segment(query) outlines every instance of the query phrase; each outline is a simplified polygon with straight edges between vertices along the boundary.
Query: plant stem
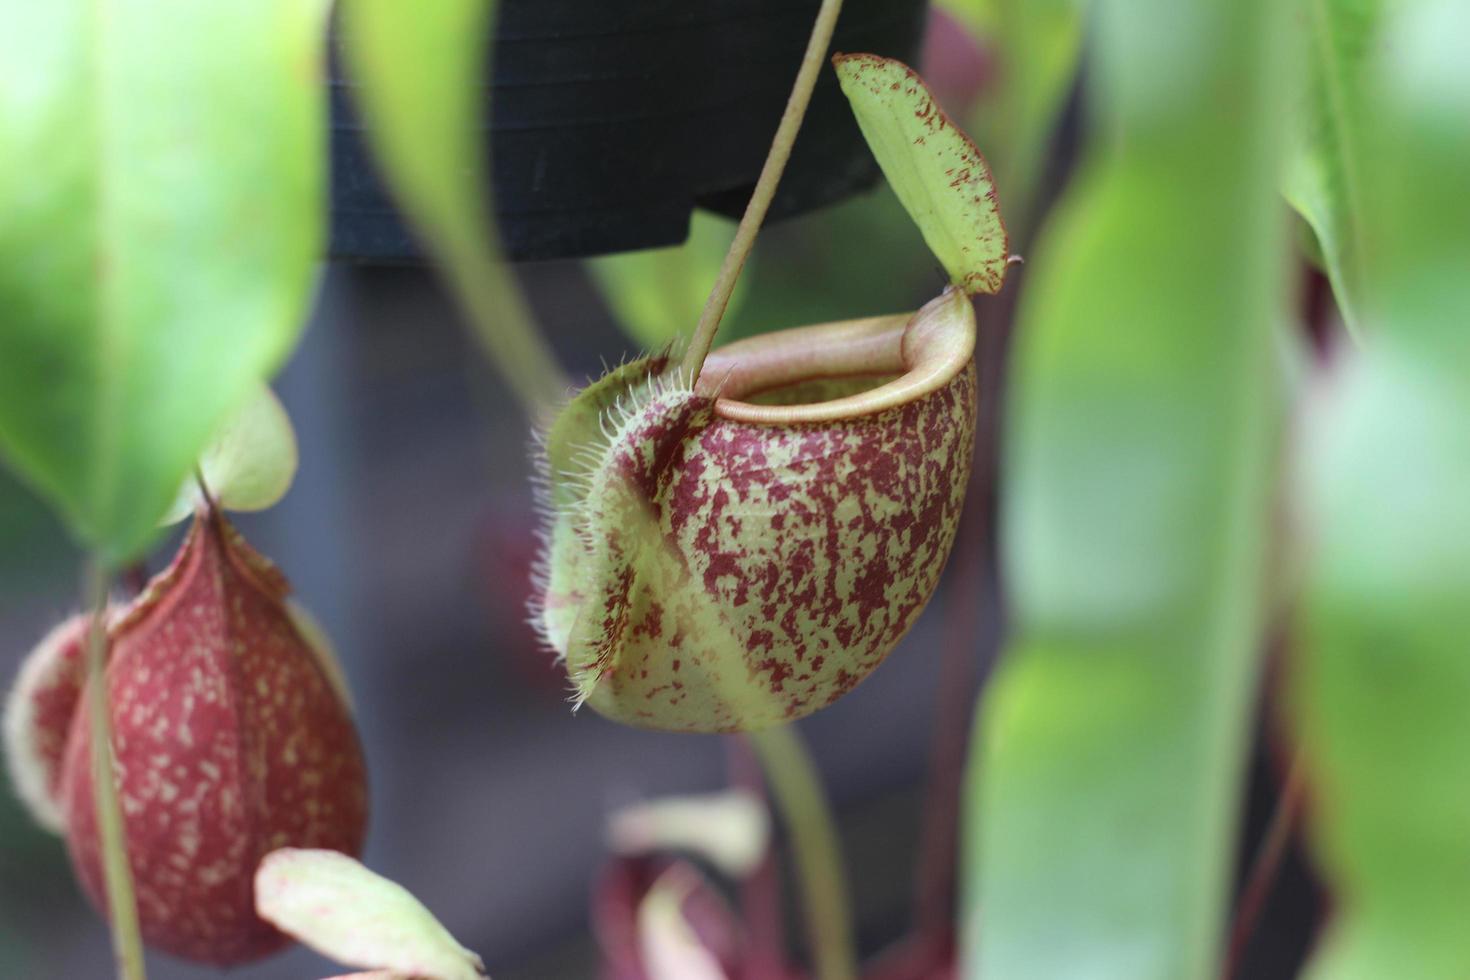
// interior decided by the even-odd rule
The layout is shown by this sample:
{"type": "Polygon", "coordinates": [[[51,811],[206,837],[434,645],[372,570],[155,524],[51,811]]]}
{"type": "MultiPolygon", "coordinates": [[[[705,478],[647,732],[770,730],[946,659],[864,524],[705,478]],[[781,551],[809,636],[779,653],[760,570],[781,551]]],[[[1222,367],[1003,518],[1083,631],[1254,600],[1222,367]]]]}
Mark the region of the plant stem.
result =
{"type": "Polygon", "coordinates": [[[196,465],[193,473],[196,485],[208,511],[212,513],[217,510],[216,501],[208,486],[201,467],[196,465]]]}
{"type": "Polygon", "coordinates": [[[696,379],[712,346],[714,338],[741,272],[772,201],[781,176],[788,161],[826,55],[843,0],[823,0],[820,8],[791,93],[761,172],[681,364],[681,368],[691,382],[696,379]]]}
{"type": "Polygon", "coordinates": [[[497,251],[467,243],[445,249],[444,266],[469,316],[474,335],[485,354],[497,368],[528,416],[538,422],[545,421],[564,399],[571,386],[534,321],[518,286],[497,251]]]}
{"type": "MultiPolygon", "coordinates": [[[[740,910],[746,933],[745,958],[748,975],[754,977],[785,976],[786,947],[780,876],[773,849],[768,848],[758,864],[740,884],[740,910]]],[[[731,787],[747,791],[758,797],[768,810],[770,805],[770,796],[759,761],[748,739],[736,736],[727,739],[731,787]]]]}
{"type": "Polygon", "coordinates": [[[117,973],[120,980],[145,980],[143,952],[122,817],[117,797],[113,763],[111,722],[105,671],[107,647],[106,624],[108,574],[101,562],[94,559],[88,565],[87,590],[92,617],[87,644],[87,688],[91,725],[90,754],[97,823],[103,863],[108,915],[111,928],[117,973]]]}
{"type": "Polygon", "coordinates": [[[858,974],[844,871],[839,851],[836,827],[826,801],[816,769],[803,741],[792,726],[783,727],[749,734],[748,738],[764,770],[771,794],[785,824],[798,875],[811,954],[817,980],[851,980],[858,974]]]}

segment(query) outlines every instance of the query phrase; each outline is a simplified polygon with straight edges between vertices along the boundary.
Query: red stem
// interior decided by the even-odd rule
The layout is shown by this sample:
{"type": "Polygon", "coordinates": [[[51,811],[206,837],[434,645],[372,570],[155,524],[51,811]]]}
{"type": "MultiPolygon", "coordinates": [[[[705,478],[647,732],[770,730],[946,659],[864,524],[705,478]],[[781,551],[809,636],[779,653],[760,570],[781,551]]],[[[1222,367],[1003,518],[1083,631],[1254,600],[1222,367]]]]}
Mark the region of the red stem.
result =
{"type": "Polygon", "coordinates": [[[1223,977],[1229,980],[1237,975],[1247,946],[1276,880],[1302,808],[1305,782],[1301,757],[1298,753],[1291,762],[1268,827],[1253,859],[1247,882],[1237,903],[1223,977]]]}
{"type": "MultiPolygon", "coordinates": [[[[990,650],[980,635],[980,611],[988,595],[1000,592],[994,543],[1006,355],[1018,288],[1013,275],[1012,287],[1000,296],[978,300],[977,314],[985,328],[980,331],[976,354],[979,383],[975,461],[946,593],[944,634],[921,847],[916,875],[915,916],[919,933],[933,937],[952,935],[955,925],[957,863],[962,790],[977,688],[977,674],[1003,639],[999,627],[989,637],[990,650]]],[[[998,616],[1004,604],[997,598],[993,606],[998,616]]]]}
{"type": "Polygon", "coordinates": [[[981,541],[987,522],[975,503],[976,494],[972,492],[955,558],[955,570],[945,597],[944,634],[930,754],[930,771],[924,806],[916,882],[915,919],[918,932],[929,937],[953,931],[960,798],[973,701],[976,666],[975,655],[980,583],[981,541]]]}
{"type": "MultiPolygon", "coordinates": [[[[740,906],[747,933],[747,964],[750,976],[777,978],[787,976],[785,953],[786,946],[779,866],[772,846],[756,868],[740,885],[740,906]]],[[[726,738],[731,786],[754,793],[769,805],[762,772],[748,741],[738,737],[726,738]]]]}

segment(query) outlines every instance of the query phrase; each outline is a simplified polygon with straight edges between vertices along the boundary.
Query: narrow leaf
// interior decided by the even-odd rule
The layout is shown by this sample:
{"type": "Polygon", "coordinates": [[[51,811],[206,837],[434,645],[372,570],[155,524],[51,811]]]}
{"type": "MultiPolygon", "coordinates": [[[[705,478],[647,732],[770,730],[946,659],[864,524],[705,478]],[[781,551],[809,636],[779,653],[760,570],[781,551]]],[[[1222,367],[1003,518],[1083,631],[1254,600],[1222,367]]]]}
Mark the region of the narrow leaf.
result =
{"type": "Polygon", "coordinates": [[[483,81],[489,68],[483,62],[497,7],[495,0],[432,0],[408,6],[391,0],[344,0],[340,14],[342,52],[350,67],[359,109],[364,113],[375,152],[401,203],[435,245],[464,261],[485,259],[495,250],[484,231],[488,215],[485,170],[478,139],[483,81]]]}
{"type": "MultiPolygon", "coordinates": [[[[208,491],[220,507],[233,511],[255,511],[267,509],[279,501],[289,489],[298,466],[298,451],[295,433],[285,409],[271,390],[263,384],[225,421],[199,459],[198,468],[208,491]]],[[[190,517],[203,498],[196,475],[189,474],[162,523],[171,524],[190,517]]]]}
{"type": "Polygon", "coordinates": [[[1293,688],[1313,796],[1309,817],[1318,861],[1333,890],[1335,916],[1308,975],[1315,978],[1450,978],[1470,975],[1470,935],[1463,926],[1470,900],[1470,685],[1470,357],[1470,234],[1470,68],[1462,44],[1470,32],[1470,8],[1458,0],[1428,0],[1394,7],[1385,14],[1380,52],[1368,65],[1363,140],[1375,176],[1363,199],[1367,240],[1375,257],[1361,306],[1367,343],[1351,355],[1314,415],[1299,505],[1314,544],[1300,629],[1303,650],[1293,688]]]}
{"type": "Polygon", "coordinates": [[[1271,0],[1180,0],[1167,4],[1101,2],[1088,58],[1095,67],[1093,138],[1081,172],[1033,256],[1019,317],[1004,500],[1005,568],[1015,608],[1015,636],[985,697],[972,758],[964,958],[969,975],[983,977],[1196,980],[1215,976],[1230,876],[1239,784],[1257,664],[1272,453],[1282,400],[1272,329],[1282,316],[1285,239],[1277,198],[1280,5],[1271,0]],[[1167,19],[1168,33],[1139,27],[1153,18],[1167,19]]]}
{"type": "Polygon", "coordinates": [[[473,320],[477,337],[511,389],[533,413],[560,403],[567,388],[559,369],[535,331],[533,320],[515,283],[501,261],[490,205],[480,117],[485,110],[483,81],[489,75],[485,59],[498,6],[495,0],[342,0],[340,13],[342,51],[356,86],[355,101],[367,124],[366,134],[401,208],[415,225],[473,320]]]}
{"type": "Polygon", "coordinates": [[[257,871],[255,882],[257,914],[323,955],[353,967],[392,971],[423,980],[477,980],[486,976],[478,956],[460,946],[424,906],[401,886],[368,870],[356,860],[334,851],[285,848],[268,854],[257,871]]]}
{"type": "Polygon", "coordinates": [[[54,501],[76,533],[116,562],[143,549],[201,450],[228,413],[289,354],[301,327],[321,238],[324,93],[320,67],[325,0],[115,0],[105,5],[76,0],[6,4],[0,16],[0,445],[16,469],[54,501]]]}
{"type": "Polygon", "coordinates": [[[849,99],[863,135],[893,189],[955,285],[970,293],[996,293],[1003,283],[1009,255],[1006,232],[1000,216],[994,181],[988,166],[970,139],[938,107],[918,74],[897,60],[864,54],[834,56],[840,85],[849,99]]]}
{"type": "Polygon", "coordinates": [[[1293,115],[1292,145],[1284,180],[1285,197],[1314,229],[1339,307],[1349,325],[1357,327],[1365,263],[1370,260],[1363,207],[1372,173],[1363,142],[1364,76],[1382,0],[1305,0],[1303,13],[1307,36],[1304,52],[1307,75],[1304,102],[1293,115]]]}

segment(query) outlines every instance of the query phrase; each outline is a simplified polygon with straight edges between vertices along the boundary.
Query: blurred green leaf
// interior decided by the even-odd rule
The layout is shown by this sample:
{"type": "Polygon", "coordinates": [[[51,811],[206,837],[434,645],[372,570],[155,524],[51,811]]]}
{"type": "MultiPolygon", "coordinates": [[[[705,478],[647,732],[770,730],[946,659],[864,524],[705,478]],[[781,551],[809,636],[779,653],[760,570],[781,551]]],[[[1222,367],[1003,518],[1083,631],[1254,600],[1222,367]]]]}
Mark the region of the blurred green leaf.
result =
{"type": "Polygon", "coordinates": [[[1470,373],[1442,369],[1396,350],[1381,350],[1357,360],[1339,380],[1315,450],[1307,503],[1314,515],[1317,545],[1303,620],[1304,653],[1296,688],[1313,789],[1314,837],[1334,894],[1337,917],[1313,977],[1459,978],[1470,974],[1470,937],[1464,926],[1470,904],[1470,663],[1470,513],[1465,490],[1470,486],[1470,373]]]}
{"type": "MultiPolygon", "coordinates": [[[[286,411],[269,387],[261,384],[243,406],[229,416],[199,457],[198,468],[208,492],[223,509],[233,511],[257,511],[267,509],[284,497],[294,478],[298,463],[298,448],[295,433],[286,411]]],[[[195,474],[186,478],[162,524],[172,524],[190,517],[203,499],[195,474]]]]}
{"type": "Polygon", "coordinates": [[[1004,4],[1009,0],[936,0],[934,5],[947,13],[966,29],[977,41],[983,39],[989,44],[1000,29],[999,25],[1004,15],[1004,4]]]}
{"type": "Polygon", "coordinates": [[[1426,363],[1443,357],[1445,369],[1462,370],[1470,353],[1470,304],[1465,303],[1470,284],[1470,142],[1470,60],[1462,56],[1470,7],[1454,0],[1414,0],[1394,9],[1394,19],[1386,30],[1372,88],[1376,97],[1368,141],[1374,178],[1364,202],[1375,259],[1365,296],[1375,335],[1388,335],[1419,348],[1426,363]]]}
{"type": "Polygon", "coordinates": [[[1293,116],[1294,129],[1283,188],[1289,201],[1314,228],[1341,312],[1349,326],[1357,326],[1364,264],[1369,259],[1364,226],[1363,201],[1371,171],[1362,141],[1363,111],[1363,77],[1382,0],[1304,0],[1306,88],[1304,103],[1293,116]]]}
{"type": "Polygon", "coordinates": [[[354,96],[367,124],[367,137],[400,205],[418,229],[470,314],[479,341],[524,405],[533,410],[559,404],[567,389],[558,367],[535,332],[531,316],[514,281],[502,263],[489,202],[485,158],[480,145],[488,40],[498,7],[495,0],[342,0],[339,13],[342,51],[356,86],[354,96]]]}
{"type": "Polygon", "coordinates": [[[1353,352],[1313,417],[1300,505],[1314,544],[1302,619],[1303,646],[1292,689],[1313,791],[1312,832],[1322,867],[1333,889],[1336,915],[1309,975],[1321,978],[1455,978],[1470,975],[1470,934],[1464,927],[1470,903],[1470,501],[1470,128],[1470,68],[1462,44],[1470,34],[1470,8],[1458,0],[1423,0],[1386,9],[1381,53],[1370,64],[1362,140],[1375,177],[1364,193],[1365,234],[1375,260],[1365,280],[1363,349],[1353,352]]]}
{"type": "Polygon", "coordinates": [[[838,55],[833,59],[841,86],[850,102],[862,132],[891,187],[923,235],[924,240],[949,273],[952,282],[970,294],[998,292],[1005,276],[1009,251],[990,168],[968,136],[953,124],[933,99],[922,79],[902,62],[867,54],[838,55]]]}
{"type": "Polygon", "coordinates": [[[358,106],[366,118],[374,150],[393,183],[395,194],[436,248],[484,261],[496,250],[484,231],[488,208],[484,197],[485,171],[477,139],[482,85],[489,68],[482,63],[497,10],[496,0],[432,0],[410,5],[388,0],[343,0],[339,14],[342,50],[352,72],[358,106]]]}
{"type": "Polygon", "coordinates": [[[477,980],[486,976],[479,956],[461,946],[435,917],[404,887],[375,873],[347,855],[328,850],[284,848],[268,853],[261,863],[254,880],[256,912],[268,922],[327,957],[349,966],[388,970],[424,980],[477,980]]]}
{"type": "MultiPolygon", "coordinates": [[[[678,246],[612,255],[587,261],[593,279],[627,335],[646,350],[657,350],[682,334],[687,336],[696,324],[735,233],[735,222],[697,209],[692,214],[688,239],[678,246]]],[[[725,313],[728,317],[738,308],[749,281],[742,279],[737,285],[725,313]]]]}
{"type": "Polygon", "coordinates": [[[148,543],[160,517],[213,430],[289,352],[300,330],[321,240],[324,92],[319,68],[325,0],[117,0],[104,6],[75,0],[7,3],[0,14],[0,442],[15,468],[56,503],[76,533],[114,562],[131,557],[148,543]]]}
{"type": "Polygon", "coordinates": [[[966,966],[971,977],[1189,980],[1216,976],[1263,612],[1265,538],[1283,390],[1274,330],[1283,315],[1286,227],[1279,214],[1277,125],[1284,7],[1269,0],[1100,1],[1092,51],[1095,137],[1082,172],[1034,255],[1018,324],[1004,516],[1006,565],[1016,614],[1014,640],[987,694],[976,739],[968,816],[966,966]]]}
{"type": "Polygon", "coordinates": [[[1062,108],[1079,69],[1088,0],[940,0],[940,4],[978,37],[984,38],[996,61],[997,71],[969,122],[972,132],[987,148],[1006,207],[1013,236],[1027,242],[1036,204],[1036,196],[1048,165],[1046,155],[1062,108]]]}

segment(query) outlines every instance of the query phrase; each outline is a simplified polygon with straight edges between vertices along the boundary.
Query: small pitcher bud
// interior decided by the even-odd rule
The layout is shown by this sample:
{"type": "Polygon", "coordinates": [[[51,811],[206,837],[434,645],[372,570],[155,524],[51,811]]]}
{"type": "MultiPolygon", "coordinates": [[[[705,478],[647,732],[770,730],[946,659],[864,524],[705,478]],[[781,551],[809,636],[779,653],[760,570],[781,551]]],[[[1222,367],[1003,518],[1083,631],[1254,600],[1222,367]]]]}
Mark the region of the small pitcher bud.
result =
{"type": "Polygon", "coordinates": [[[969,474],[975,421],[974,310],[967,296],[952,288],[915,313],[779,331],[732,344],[710,355],[697,385],[664,375],[664,358],[648,358],[619,368],[585,390],[566,409],[545,437],[551,518],[537,621],[551,647],[564,659],[577,699],[609,717],[640,727],[703,732],[758,729],[805,716],[834,701],[871,673],[909,629],[933,592],[953,541],[969,474]]]}
{"type": "MultiPolygon", "coordinates": [[[[108,625],[109,657],[105,674],[113,734],[114,769],[143,937],[150,945],[183,958],[224,966],[255,959],[284,945],[289,939],[256,916],[251,882],[263,855],[284,846],[327,848],[355,855],[362,848],[367,812],[366,773],[361,749],[335,661],[286,599],[290,586],[272,564],[250,548],[219,512],[207,506],[200,510],[177,557],[134,602],[113,614],[108,625]]],[[[12,769],[39,766],[45,780],[29,777],[33,787],[45,786],[41,809],[58,816],[78,877],[94,903],[105,909],[104,882],[90,765],[90,715],[80,705],[86,620],[72,619],[33,655],[8,706],[12,769]],[[64,727],[64,748],[53,776],[55,746],[64,727]]]]}

